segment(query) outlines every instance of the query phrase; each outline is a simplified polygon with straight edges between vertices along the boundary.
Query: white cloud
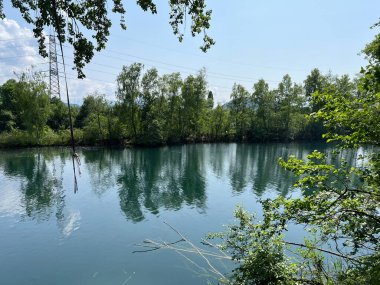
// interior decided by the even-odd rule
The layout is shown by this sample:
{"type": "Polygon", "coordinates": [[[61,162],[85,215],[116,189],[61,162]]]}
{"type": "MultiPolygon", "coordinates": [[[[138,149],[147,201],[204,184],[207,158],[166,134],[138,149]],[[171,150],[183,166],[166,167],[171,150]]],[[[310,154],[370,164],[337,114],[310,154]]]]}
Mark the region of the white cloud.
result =
{"type": "MultiPolygon", "coordinates": [[[[83,102],[83,98],[92,93],[97,92],[100,94],[105,95],[106,100],[111,101],[115,101],[115,97],[116,83],[101,82],[96,80],[87,78],[83,79],[75,79],[71,76],[68,80],[68,85],[70,100],[70,102],[76,104],[80,104],[83,102]]],[[[62,100],[66,102],[66,94],[65,88],[61,88],[61,96],[62,100]]],[[[61,86],[64,86],[64,81],[63,77],[62,80],[61,86]]]]}
{"type": "Polygon", "coordinates": [[[0,20],[0,82],[2,83],[9,79],[15,77],[14,73],[20,73],[33,65],[37,65],[44,60],[38,55],[37,45],[37,41],[33,38],[33,34],[31,30],[20,26],[15,20],[9,19],[0,20]]]}
{"type": "Polygon", "coordinates": [[[5,18],[5,19],[1,20],[0,23],[0,40],[12,40],[16,38],[29,38],[33,36],[32,31],[26,28],[22,28],[15,20],[5,18]]]}

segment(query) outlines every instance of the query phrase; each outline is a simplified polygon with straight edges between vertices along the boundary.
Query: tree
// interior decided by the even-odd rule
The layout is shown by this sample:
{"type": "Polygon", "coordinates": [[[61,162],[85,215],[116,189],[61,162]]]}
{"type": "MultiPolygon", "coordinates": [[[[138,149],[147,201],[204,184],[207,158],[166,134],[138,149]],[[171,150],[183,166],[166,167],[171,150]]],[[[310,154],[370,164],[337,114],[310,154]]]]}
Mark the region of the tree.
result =
{"type": "Polygon", "coordinates": [[[104,141],[105,139],[109,137],[110,128],[106,121],[107,121],[108,117],[108,109],[109,107],[105,99],[105,95],[96,92],[85,97],[82,105],[79,110],[79,113],[75,122],[75,125],[80,128],[83,128],[85,137],[86,140],[93,143],[98,140],[104,141]]]}
{"type": "Polygon", "coordinates": [[[229,137],[229,128],[230,130],[229,121],[230,121],[229,116],[229,110],[218,104],[216,108],[212,110],[210,123],[211,133],[212,137],[217,140],[225,139],[229,137]]]}
{"type": "Polygon", "coordinates": [[[207,107],[210,109],[212,109],[214,105],[214,99],[213,92],[211,91],[209,91],[207,97],[207,107]]]}
{"type": "Polygon", "coordinates": [[[15,108],[20,118],[21,126],[36,137],[38,143],[39,143],[50,114],[50,110],[49,97],[47,87],[40,74],[31,72],[31,73],[22,73],[15,87],[15,104],[15,108]]]}
{"type": "Polygon", "coordinates": [[[295,115],[300,112],[301,107],[302,109],[303,101],[301,96],[302,94],[302,86],[295,84],[293,84],[290,75],[285,75],[282,81],[279,85],[277,91],[278,104],[280,112],[280,116],[281,126],[280,130],[282,138],[286,139],[294,139],[301,127],[295,123],[302,121],[302,117],[295,115]]]}
{"type": "Polygon", "coordinates": [[[311,100],[312,96],[313,93],[317,91],[322,92],[326,86],[328,82],[327,83],[327,78],[321,74],[318,68],[314,68],[311,72],[307,77],[304,83],[305,94],[308,99],[311,100]]]}
{"type": "Polygon", "coordinates": [[[201,131],[201,122],[203,118],[206,105],[207,86],[207,82],[205,76],[205,70],[201,69],[196,76],[191,75],[187,77],[184,81],[182,86],[181,95],[183,102],[183,106],[184,132],[183,134],[185,138],[200,136],[201,131]]]}
{"type": "Polygon", "coordinates": [[[75,127],[79,128],[83,128],[86,124],[86,122],[91,114],[95,114],[96,116],[100,115],[100,113],[104,112],[106,108],[106,103],[104,97],[105,96],[100,94],[96,92],[95,93],[87,95],[84,99],[77,116],[75,122],[75,127]]]}
{"type": "Polygon", "coordinates": [[[262,79],[255,83],[253,87],[252,101],[254,105],[255,113],[251,127],[253,133],[252,136],[256,138],[261,138],[262,140],[268,137],[269,131],[269,124],[270,118],[274,112],[273,104],[274,102],[274,98],[270,96],[269,85],[262,79]]]}
{"type": "Polygon", "coordinates": [[[158,72],[155,68],[153,68],[146,71],[141,80],[142,90],[141,115],[141,120],[142,132],[141,143],[152,144],[160,144],[164,142],[166,138],[164,131],[164,126],[165,126],[163,114],[165,113],[165,98],[161,94],[161,81],[158,72]]]}
{"type": "Polygon", "coordinates": [[[335,80],[335,85],[338,93],[345,97],[354,97],[355,95],[355,91],[356,87],[354,83],[353,83],[348,75],[344,75],[340,77],[337,77],[335,80]]]}
{"type": "MultiPolygon", "coordinates": [[[[304,86],[306,101],[308,105],[309,112],[317,112],[321,106],[315,102],[312,98],[313,93],[318,92],[323,92],[327,89],[330,84],[327,76],[322,75],[318,68],[313,69],[304,82],[304,86]]],[[[322,127],[322,123],[311,118],[307,127],[304,134],[304,138],[315,139],[317,140],[322,138],[323,131],[322,127]]]]}
{"type": "Polygon", "coordinates": [[[122,106],[124,121],[129,125],[130,123],[132,130],[132,138],[135,142],[139,133],[139,118],[138,120],[139,112],[139,102],[141,98],[141,84],[140,80],[142,73],[143,65],[140,63],[135,63],[130,66],[123,66],[121,73],[117,76],[117,88],[116,95],[122,106]],[[128,118],[129,122],[126,121],[128,118]]]}
{"type": "Polygon", "coordinates": [[[231,114],[235,121],[234,124],[235,131],[238,138],[242,139],[246,136],[248,128],[249,110],[249,104],[250,94],[243,86],[238,84],[234,84],[231,95],[230,94],[231,100],[231,114]]]}
{"type": "Polygon", "coordinates": [[[68,129],[69,127],[68,109],[67,106],[58,98],[54,97],[49,100],[51,101],[50,102],[51,112],[49,117],[47,123],[48,126],[55,131],[68,129]]]}
{"type": "Polygon", "coordinates": [[[167,99],[168,106],[166,112],[166,124],[165,129],[167,130],[167,134],[169,141],[177,141],[179,138],[179,134],[182,134],[183,123],[182,114],[182,109],[183,99],[180,95],[183,83],[181,77],[180,73],[173,73],[171,74],[167,74],[162,76],[161,81],[161,91],[167,99]]]}
{"type": "Polygon", "coordinates": [[[18,117],[16,113],[16,108],[15,104],[16,96],[15,90],[17,83],[15,79],[11,79],[6,82],[0,87],[0,131],[10,131],[17,126],[19,122],[18,117]]]}
{"type": "MultiPolygon", "coordinates": [[[[11,2],[13,7],[19,10],[22,16],[26,22],[34,27],[33,32],[39,43],[39,51],[42,57],[48,57],[45,42],[45,36],[44,29],[51,26],[56,32],[61,43],[67,42],[73,47],[74,59],[74,64],[80,78],[84,77],[83,69],[85,65],[90,62],[94,55],[94,51],[99,51],[105,48],[109,36],[112,23],[109,16],[110,12],[121,15],[120,25],[125,31],[126,27],[124,16],[126,11],[121,0],[112,0],[112,8],[109,8],[108,1],[104,0],[79,1],[71,0],[61,1],[57,0],[47,1],[33,1],[13,0],[11,2]]],[[[186,24],[187,15],[191,22],[191,33],[193,37],[203,32],[203,44],[200,49],[205,52],[215,43],[213,39],[208,36],[206,31],[210,26],[211,15],[212,11],[207,9],[204,0],[188,1],[190,0],[170,0],[170,18],[169,22],[172,27],[174,33],[181,42],[184,36],[181,31],[181,27],[186,24]]],[[[157,7],[153,0],[138,0],[137,3],[144,11],[149,11],[153,14],[157,14],[157,7]]],[[[3,0],[0,0],[0,19],[6,18],[3,9],[3,0]]]]}
{"type": "MultiPolygon", "coordinates": [[[[366,55],[366,57],[369,61],[369,62],[372,66],[372,68],[375,68],[379,66],[380,62],[380,34],[376,34],[375,39],[373,41],[366,45],[362,52],[366,55]]],[[[373,29],[377,27],[380,27],[380,20],[379,22],[375,24],[370,28],[373,29]]]]}

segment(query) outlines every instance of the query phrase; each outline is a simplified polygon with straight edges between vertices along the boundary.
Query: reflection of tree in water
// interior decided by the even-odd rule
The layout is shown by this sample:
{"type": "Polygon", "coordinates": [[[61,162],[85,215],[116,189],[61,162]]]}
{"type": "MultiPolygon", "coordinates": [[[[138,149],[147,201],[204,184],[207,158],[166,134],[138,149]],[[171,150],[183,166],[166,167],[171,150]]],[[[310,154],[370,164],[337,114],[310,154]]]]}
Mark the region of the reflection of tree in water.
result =
{"type": "MultiPolygon", "coordinates": [[[[296,148],[297,154],[293,146],[290,150],[288,146],[279,146],[273,145],[270,147],[269,158],[266,160],[270,160],[274,162],[275,167],[273,167],[273,171],[271,171],[269,166],[265,169],[265,173],[261,174],[266,184],[271,183],[275,186],[276,191],[283,196],[286,196],[292,188],[297,178],[289,171],[287,171],[280,166],[278,160],[280,157],[287,158],[291,155],[295,155],[300,158],[305,156],[304,150],[302,147],[296,148]],[[269,181],[272,180],[272,182],[269,181]]],[[[260,194],[264,193],[265,189],[266,188],[262,188],[260,194]]]]}
{"type": "Polygon", "coordinates": [[[287,157],[292,154],[298,157],[305,157],[315,144],[309,145],[299,144],[216,144],[208,146],[209,158],[209,163],[215,175],[219,178],[224,177],[228,177],[232,190],[234,194],[239,194],[251,188],[256,195],[260,196],[269,189],[275,191],[280,194],[285,195],[292,189],[295,179],[292,173],[284,170],[279,166],[278,161],[279,157],[287,157]]]}
{"type": "Polygon", "coordinates": [[[5,175],[11,177],[23,177],[27,179],[31,179],[33,175],[33,171],[32,171],[35,167],[36,161],[35,157],[35,153],[31,151],[27,151],[23,152],[14,152],[16,153],[10,152],[8,153],[2,152],[2,155],[0,157],[0,165],[2,165],[3,169],[5,175]]]}
{"type": "Polygon", "coordinates": [[[252,168],[250,159],[251,145],[243,144],[236,145],[235,153],[232,153],[230,158],[229,169],[229,174],[231,186],[234,193],[240,193],[244,191],[247,184],[247,180],[249,176],[249,173],[252,168]]]}
{"type": "Polygon", "coordinates": [[[188,147],[185,160],[183,173],[182,180],[181,184],[185,199],[188,204],[195,204],[198,208],[203,208],[205,203],[206,198],[205,191],[206,185],[205,178],[204,153],[204,149],[197,147],[193,145],[188,147]]]}
{"type": "Polygon", "coordinates": [[[279,166],[278,161],[279,157],[287,158],[290,154],[300,158],[305,158],[307,154],[316,147],[322,151],[326,149],[326,145],[306,144],[275,144],[217,144],[210,147],[210,162],[212,169],[217,177],[228,175],[233,193],[238,194],[244,192],[250,184],[253,191],[256,195],[260,196],[269,189],[273,190],[282,195],[287,195],[292,188],[295,181],[294,175],[290,172],[286,171],[279,166]],[[227,161],[227,173],[224,173],[224,162],[227,161]]]}
{"type": "Polygon", "coordinates": [[[54,198],[54,187],[56,183],[56,179],[52,177],[48,170],[45,160],[42,158],[40,152],[36,156],[37,161],[34,168],[30,169],[31,173],[30,177],[27,181],[22,183],[21,190],[25,193],[24,200],[26,213],[30,217],[35,216],[38,220],[41,216],[43,220],[44,219],[49,217],[54,198]]]}
{"type": "Polygon", "coordinates": [[[120,163],[119,160],[120,149],[112,149],[101,148],[97,149],[82,149],[82,155],[84,164],[87,168],[90,176],[90,182],[93,190],[96,195],[101,196],[109,189],[115,185],[116,167],[114,167],[120,163]]]}
{"type": "Polygon", "coordinates": [[[38,150],[34,151],[20,151],[7,153],[1,156],[0,163],[6,176],[16,176],[21,178],[21,183],[20,188],[22,195],[22,201],[27,217],[38,220],[48,220],[53,212],[53,207],[56,206],[56,213],[57,219],[61,218],[64,205],[64,196],[62,192],[62,171],[59,180],[56,169],[54,157],[47,151],[38,150]],[[49,167],[48,163],[52,164],[49,167]]]}
{"type": "Polygon", "coordinates": [[[224,176],[224,166],[226,159],[226,157],[231,146],[231,144],[209,144],[208,149],[210,156],[209,162],[211,166],[212,170],[218,178],[220,178],[224,176]]]}
{"type": "Polygon", "coordinates": [[[278,157],[287,157],[287,148],[281,145],[277,144],[263,145],[260,144],[255,146],[254,154],[255,168],[255,174],[251,178],[252,184],[252,188],[256,195],[261,196],[268,188],[275,189],[279,194],[286,195],[290,189],[291,190],[294,180],[291,173],[286,171],[279,166],[278,161],[278,157]]]}
{"type": "MultiPolygon", "coordinates": [[[[206,173],[208,169],[212,170],[218,178],[228,178],[234,194],[239,194],[251,188],[258,197],[270,189],[285,196],[291,188],[295,180],[292,174],[282,169],[278,164],[278,157],[287,157],[292,154],[298,157],[304,157],[315,148],[328,151],[324,145],[303,144],[201,144],[170,147],[139,149],[82,149],[83,167],[87,168],[90,176],[90,182],[94,193],[100,196],[106,191],[117,185],[119,189],[120,206],[127,218],[135,222],[144,220],[146,211],[156,215],[163,209],[178,210],[185,206],[195,207],[203,211],[206,207],[206,173]]],[[[0,153],[0,167],[5,176],[20,178],[21,183],[20,190],[23,205],[27,217],[39,220],[48,220],[54,212],[60,228],[67,229],[67,224],[71,225],[78,215],[65,209],[65,203],[63,189],[63,167],[68,160],[71,164],[71,157],[69,151],[53,149],[34,149],[21,151],[9,151],[0,153]]],[[[355,154],[344,152],[337,159],[345,157],[349,165],[355,164],[355,154]]]]}
{"type": "MultiPolygon", "coordinates": [[[[297,178],[289,171],[287,171],[280,167],[278,161],[279,157],[286,159],[292,154],[298,158],[306,159],[306,156],[315,149],[327,153],[329,158],[332,157],[330,148],[325,144],[304,143],[302,144],[277,144],[255,145],[254,156],[252,160],[255,162],[255,175],[251,179],[254,192],[259,196],[269,189],[268,188],[276,190],[277,193],[286,196],[292,188],[297,178]]],[[[355,153],[345,151],[340,158],[345,158],[349,166],[354,165],[355,161],[355,153]]],[[[331,160],[327,162],[337,165],[338,161],[331,160]]]]}
{"type": "Polygon", "coordinates": [[[137,222],[144,219],[144,212],[143,208],[154,214],[158,214],[160,208],[173,209],[180,209],[184,202],[189,205],[194,205],[199,208],[204,208],[205,202],[205,180],[203,174],[202,165],[204,161],[201,151],[197,148],[193,146],[186,146],[182,147],[124,150],[124,161],[121,166],[121,173],[117,179],[117,183],[121,187],[119,193],[121,209],[130,220],[137,222]]]}
{"type": "MultiPolygon", "coordinates": [[[[252,174],[249,178],[252,184],[252,189],[256,195],[260,196],[267,191],[271,189],[284,196],[288,194],[291,189],[292,191],[296,178],[291,172],[285,170],[279,165],[278,161],[279,157],[288,158],[290,154],[300,158],[305,158],[315,144],[311,145],[303,144],[281,144],[275,143],[273,144],[260,144],[252,145],[251,161],[253,161],[253,169],[252,174]]],[[[323,144],[322,148],[326,148],[323,144]]]]}
{"type": "Polygon", "coordinates": [[[139,165],[138,161],[139,151],[136,152],[138,153],[126,151],[125,162],[121,165],[121,169],[122,173],[117,179],[117,183],[121,186],[121,190],[119,191],[120,203],[121,210],[124,212],[127,218],[135,222],[138,222],[144,219],[139,199],[141,195],[142,190],[141,188],[139,175],[140,169],[138,169],[139,165]]]}

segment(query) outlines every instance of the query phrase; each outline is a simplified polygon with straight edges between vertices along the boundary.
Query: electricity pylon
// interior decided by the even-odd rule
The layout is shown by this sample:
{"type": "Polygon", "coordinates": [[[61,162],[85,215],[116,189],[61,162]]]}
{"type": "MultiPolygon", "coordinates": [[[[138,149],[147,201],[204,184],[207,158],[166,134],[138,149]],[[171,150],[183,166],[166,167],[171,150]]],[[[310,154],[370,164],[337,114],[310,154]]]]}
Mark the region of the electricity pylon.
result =
{"type": "Polygon", "coordinates": [[[56,97],[61,98],[60,92],[59,73],[57,57],[56,40],[56,39],[55,35],[49,35],[49,84],[50,96],[52,97],[56,97]]]}

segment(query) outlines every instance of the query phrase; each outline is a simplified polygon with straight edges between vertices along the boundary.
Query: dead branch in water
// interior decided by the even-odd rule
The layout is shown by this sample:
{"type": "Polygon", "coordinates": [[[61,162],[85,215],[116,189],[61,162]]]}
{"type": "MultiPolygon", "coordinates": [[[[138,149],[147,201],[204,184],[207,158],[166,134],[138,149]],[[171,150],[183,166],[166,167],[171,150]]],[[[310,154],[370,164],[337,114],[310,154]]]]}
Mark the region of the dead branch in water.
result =
{"type": "Polygon", "coordinates": [[[137,244],[135,245],[144,249],[140,250],[136,250],[132,253],[140,253],[153,251],[157,250],[168,249],[175,251],[195,266],[204,269],[204,268],[188,257],[184,254],[189,253],[196,254],[202,258],[206,263],[208,267],[208,271],[216,275],[221,279],[226,280],[226,276],[219,271],[215,267],[211,262],[209,258],[212,258],[222,260],[232,260],[232,258],[216,246],[205,240],[201,240],[203,244],[213,248],[218,249],[219,252],[209,251],[196,246],[192,242],[176,229],[172,226],[166,222],[164,222],[167,226],[171,228],[180,238],[179,240],[172,242],[161,242],[155,241],[148,239],[144,240],[142,244],[137,244]],[[187,245],[185,246],[181,246],[177,244],[184,243],[187,245]]]}

